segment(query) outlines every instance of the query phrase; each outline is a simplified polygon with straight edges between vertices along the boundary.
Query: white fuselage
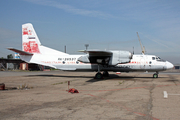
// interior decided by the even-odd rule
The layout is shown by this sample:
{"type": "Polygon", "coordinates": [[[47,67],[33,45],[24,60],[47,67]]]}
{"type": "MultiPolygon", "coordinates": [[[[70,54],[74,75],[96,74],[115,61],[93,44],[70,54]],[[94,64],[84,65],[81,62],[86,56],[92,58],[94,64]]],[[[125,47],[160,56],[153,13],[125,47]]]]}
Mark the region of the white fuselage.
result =
{"type": "MultiPolygon", "coordinates": [[[[136,71],[163,71],[172,68],[173,66],[170,62],[162,60],[160,58],[153,55],[133,55],[133,57],[129,63],[123,64],[118,64],[115,66],[106,66],[100,65],[100,70],[103,71],[125,72],[136,71]]],[[[98,64],[83,63],[76,60],[83,55],[66,55],[56,56],[48,54],[49,55],[39,54],[35,54],[30,58],[28,59],[32,62],[30,63],[35,63],[47,66],[49,66],[53,67],[57,69],[63,70],[82,71],[98,71],[98,64]]],[[[21,55],[21,59],[22,59],[28,62],[27,56],[25,56],[21,55]]]]}

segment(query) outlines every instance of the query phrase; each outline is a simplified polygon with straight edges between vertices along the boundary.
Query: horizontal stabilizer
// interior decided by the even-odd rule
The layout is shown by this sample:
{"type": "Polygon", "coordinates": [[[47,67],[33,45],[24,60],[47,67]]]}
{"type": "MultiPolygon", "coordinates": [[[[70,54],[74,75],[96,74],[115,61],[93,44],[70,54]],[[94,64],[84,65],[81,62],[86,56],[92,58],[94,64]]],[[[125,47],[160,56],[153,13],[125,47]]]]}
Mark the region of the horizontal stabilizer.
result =
{"type": "Polygon", "coordinates": [[[21,55],[30,55],[30,56],[34,54],[27,52],[13,48],[6,48],[8,49],[15,52],[20,54],[21,55]]]}

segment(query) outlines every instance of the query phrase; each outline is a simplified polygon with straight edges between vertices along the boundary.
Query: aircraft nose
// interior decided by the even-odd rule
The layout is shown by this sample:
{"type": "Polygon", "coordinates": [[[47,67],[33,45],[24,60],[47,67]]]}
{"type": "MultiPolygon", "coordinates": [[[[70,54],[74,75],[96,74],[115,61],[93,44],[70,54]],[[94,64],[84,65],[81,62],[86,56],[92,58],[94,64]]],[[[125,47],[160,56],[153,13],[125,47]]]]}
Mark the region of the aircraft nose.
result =
{"type": "Polygon", "coordinates": [[[175,66],[173,64],[167,61],[166,60],[166,65],[167,69],[171,69],[175,66]]]}

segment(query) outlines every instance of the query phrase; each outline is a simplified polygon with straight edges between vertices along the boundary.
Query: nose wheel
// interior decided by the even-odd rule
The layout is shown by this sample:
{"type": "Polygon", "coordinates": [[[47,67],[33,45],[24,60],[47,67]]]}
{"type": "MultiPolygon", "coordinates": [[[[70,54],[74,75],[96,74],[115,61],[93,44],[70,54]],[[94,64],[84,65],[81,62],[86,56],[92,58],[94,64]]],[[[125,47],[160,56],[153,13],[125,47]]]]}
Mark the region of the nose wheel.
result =
{"type": "Polygon", "coordinates": [[[153,74],[153,78],[158,78],[158,72],[157,72],[153,74]]]}

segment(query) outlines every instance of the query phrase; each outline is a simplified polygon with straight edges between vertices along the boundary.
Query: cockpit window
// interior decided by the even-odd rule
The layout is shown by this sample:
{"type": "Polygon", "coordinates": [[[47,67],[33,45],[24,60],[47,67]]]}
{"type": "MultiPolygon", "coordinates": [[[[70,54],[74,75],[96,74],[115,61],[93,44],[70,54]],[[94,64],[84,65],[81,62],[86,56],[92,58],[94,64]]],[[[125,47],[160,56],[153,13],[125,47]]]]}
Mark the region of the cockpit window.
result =
{"type": "Polygon", "coordinates": [[[156,57],[157,62],[158,61],[164,62],[166,61],[160,58],[161,57],[156,57]]]}
{"type": "Polygon", "coordinates": [[[152,57],[152,60],[155,60],[155,57],[152,57]]]}

